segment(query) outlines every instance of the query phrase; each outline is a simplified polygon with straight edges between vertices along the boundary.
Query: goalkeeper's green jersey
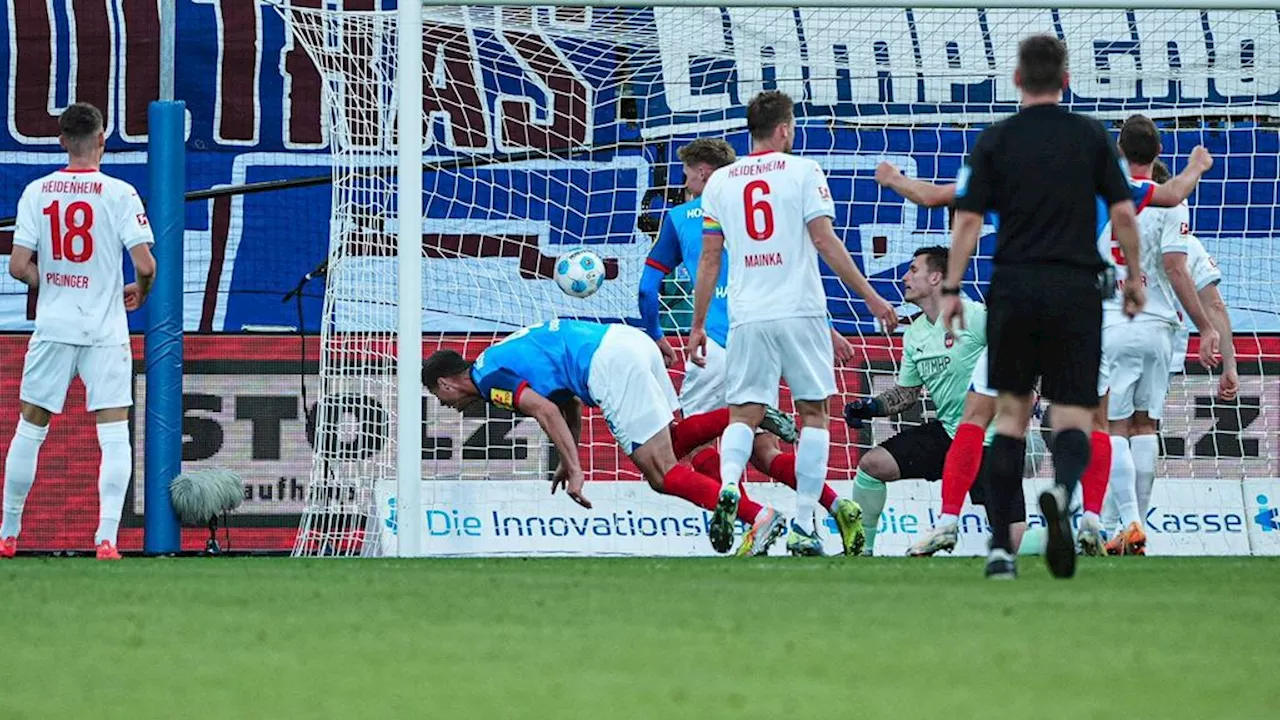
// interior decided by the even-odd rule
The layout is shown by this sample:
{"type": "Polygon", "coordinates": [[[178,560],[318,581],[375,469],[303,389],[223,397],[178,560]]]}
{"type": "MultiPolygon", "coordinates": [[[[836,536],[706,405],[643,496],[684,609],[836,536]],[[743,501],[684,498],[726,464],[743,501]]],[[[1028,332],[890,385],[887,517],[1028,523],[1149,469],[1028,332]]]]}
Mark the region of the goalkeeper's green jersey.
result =
{"type": "Polygon", "coordinates": [[[986,309],[983,304],[963,299],[966,328],[957,334],[949,332],[942,321],[932,322],[923,314],[916,317],[906,329],[903,339],[903,359],[897,383],[904,387],[919,387],[923,385],[935,407],[937,418],[950,436],[954,436],[962,415],[974,368],[986,345],[986,309]]]}

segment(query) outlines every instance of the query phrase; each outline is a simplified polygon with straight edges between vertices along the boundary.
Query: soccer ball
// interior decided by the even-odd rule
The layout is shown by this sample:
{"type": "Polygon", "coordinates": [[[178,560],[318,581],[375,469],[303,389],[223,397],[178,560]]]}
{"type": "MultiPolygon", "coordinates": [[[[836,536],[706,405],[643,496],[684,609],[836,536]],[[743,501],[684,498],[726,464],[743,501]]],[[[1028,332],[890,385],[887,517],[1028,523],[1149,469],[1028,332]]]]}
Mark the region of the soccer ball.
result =
{"type": "Polygon", "coordinates": [[[585,249],[579,249],[561,256],[557,261],[554,273],[555,281],[566,294],[578,298],[586,298],[595,293],[603,283],[605,276],[604,263],[596,253],[585,249]]]}

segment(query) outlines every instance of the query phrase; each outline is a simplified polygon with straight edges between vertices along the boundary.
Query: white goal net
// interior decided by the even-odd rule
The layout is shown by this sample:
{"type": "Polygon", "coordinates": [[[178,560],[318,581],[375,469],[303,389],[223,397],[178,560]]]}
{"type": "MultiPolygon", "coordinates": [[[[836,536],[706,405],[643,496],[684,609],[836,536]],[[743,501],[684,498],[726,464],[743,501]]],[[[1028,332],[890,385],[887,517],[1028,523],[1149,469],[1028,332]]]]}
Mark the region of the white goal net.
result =
{"type": "MultiPolygon", "coordinates": [[[[1064,38],[1071,55],[1070,107],[1111,123],[1141,111],[1161,127],[1164,159],[1177,173],[1196,144],[1206,145],[1217,161],[1190,200],[1193,231],[1216,257],[1235,330],[1241,384],[1237,401],[1216,399],[1217,378],[1194,365],[1174,377],[1162,431],[1163,453],[1148,522],[1152,553],[1248,554],[1272,547],[1277,461],[1280,258],[1277,250],[1280,71],[1280,18],[1275,10],[919,9],[884,7],[790,7],[522,8],[425,6],[423,34],[422,287],[424,354],[451,347],[470,359],[513,330],[560,316],[613,321],[637,317],[638,280],[665,210],[684,201],[678,148],[695,137],[722,137],[746,153],[745,104],[762,89],[782,89],[797,101],[797,153],[817,160],[828,173],[845,242],[882,296],[901,302],[900,276],[917,247],[949,244],[947,210],[919,208],[874,182],[876,164],[888,160],[910,177],[950,183],[981,126],[1016,111],[1018,97],[1011,78],[1019,39],[1043,31],[1064,38]],[[608,264],[608,281],[586,301],[566,296],[550,279],[555,257],[580,246],[594,249],[608,264]]],[[[586,417],[581,452],[595,511],[584,511],[548,491],[554,452],[533,421],[490,408],[454,413],[417,388],[397,387],[394,344],[399,301],[396,252],[398,109],[419,99],[396,96],[397,15],[393,7],[355,10],[319,0],[272,0],[324,74],[333,157],[333,205],[314,469],[297,554],[394,554],[405,508],[396,508],[397,392],[422,393],[423,547],[413,554],[709,554],[703,512],[649,491],[595,412],[586,417]]],[[[827,284],[832,319],[858,350],[853,364],[840,370],[841,394],[832,400],[831,481],[846,490],[861,452],[928,413],[927,405],[859,432],[847,430],[838,410],[846,401],[891,387],[899,359],[897,340],[878,335],[865,310],[833,277],[827,284]]],[[[938,509],[937,484],[902,482],[891,486],[877,551],[896,555],[929,526],[938,509]]],[[[674,335],[688,328],[691,287],[678,269],[664,284],[663,326],[674,335]]],[[[994,236],[984,227],[972,292],[980,294],[989,275],[994,236]]],[[[983,549],[981,512],[967,507],[960,551],[983,549]]],[[[1049,463],[1030,463],[1031,485],[1050,476],[1049,463]]],[[[785,499],[786,492],[761,484],[760,497],[785,499]]]]}

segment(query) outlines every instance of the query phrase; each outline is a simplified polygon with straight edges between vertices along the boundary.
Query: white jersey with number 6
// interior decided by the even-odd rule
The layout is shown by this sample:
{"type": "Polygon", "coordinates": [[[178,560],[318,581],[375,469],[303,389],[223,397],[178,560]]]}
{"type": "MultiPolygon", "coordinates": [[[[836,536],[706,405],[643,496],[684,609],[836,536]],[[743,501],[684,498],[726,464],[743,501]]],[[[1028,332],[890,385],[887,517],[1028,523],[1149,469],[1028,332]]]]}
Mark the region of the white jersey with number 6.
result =
{"type": "Polygon", "coordinates": [[[740,324],[790,318],[827,316],[826,296],[819,270],[818,254],[806,225],[818,216],[834,217],[834,205],[824,172],[815,161],[779,152],[752,154],[716,171],[709,180],[702,196],[704,227],[708,232],[723,232],[729,261],[728,302],[731,328],[740,324]]]}
{"type": "Polygon", "coordinates": [[[13,244],[36,251],[39,276],[34,340],[81,346],[103,346],[129,343],[128,328],[123,298],[123,252],[142,243],[153,243],[152,233],[137,191],[128,183],[96,171],[60,170],[29,183],[19,201],[13,244]]]}

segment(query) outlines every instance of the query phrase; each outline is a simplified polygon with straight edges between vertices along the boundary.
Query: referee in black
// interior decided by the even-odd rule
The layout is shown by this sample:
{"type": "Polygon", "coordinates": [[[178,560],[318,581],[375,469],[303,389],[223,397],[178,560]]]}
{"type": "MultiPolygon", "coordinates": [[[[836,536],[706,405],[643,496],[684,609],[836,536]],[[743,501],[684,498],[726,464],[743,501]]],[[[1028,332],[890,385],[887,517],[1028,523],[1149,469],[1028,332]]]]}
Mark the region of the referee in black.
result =
{"type": "MultiPolygon", "coordinates": [[[[957,181],[955,217],[942,317],[949,327],[964,324],[959,287],[977,242],[984,211],[995,211],[1000,219],[988,304],[989,384],[999,392],[995,437],[987,454],[987,511],[993,531],[985,575],[996,579],[1017,577],[1009,530],[1024,466],[1025,440],[1037,378],[1043,396],[1052,402],[1054,486],[1038,498],[1048,526],[1046,557],[1053,576],[1072,577],[1076,560],[1068,504],[1090,458],[1091,413],[1098,403],[1097,384],[1101,352],[1102,301],[1104,292],[1114,290],[1098,247],[1098,213],[1107,212],[1132,277],[1141,277],[1137,223],[1131,194],[1112,139],[1099,122],[1068,111],[1059,104],[1068,80],[1066,46],[1054,36],[1036,34],[1021,41],[1014,80],[1022,95],[1020,112],[982,131],[957,181]]],[[[1145,299],[1141,283],[1125,283],[1124,306],[1130,317],[1140,311],[1145,299]]]]}

